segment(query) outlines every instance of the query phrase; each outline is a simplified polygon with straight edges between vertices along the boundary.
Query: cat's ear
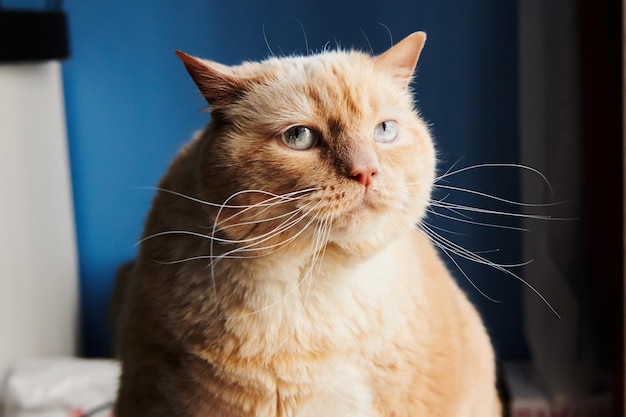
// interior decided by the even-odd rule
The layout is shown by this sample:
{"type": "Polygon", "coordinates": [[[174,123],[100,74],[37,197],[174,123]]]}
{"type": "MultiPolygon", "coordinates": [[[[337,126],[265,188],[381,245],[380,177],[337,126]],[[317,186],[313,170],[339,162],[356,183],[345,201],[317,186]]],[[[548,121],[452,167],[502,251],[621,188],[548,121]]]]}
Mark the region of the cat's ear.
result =
{"type": "Polygon", "coordinates": [[[375,58],[376,65],[383,70],[390,72],[395,78],[405,86],[410,84],[418,60],[426,40],[426,34],[423,32],[414,32],[395,45],[390,48],[385,52],[375,58]]]}
{"type": "Polygon", "coordinates": [[[211,61],[197,58],[180,51],[175,51],[176,55],[181,59],[191,77],[209,104],[214,108],[218,108],[222,105],[228,104],[238,97],[241,97],[242,93],[251,86],[247,79],[239,76],[231,67],[211,61]]]}

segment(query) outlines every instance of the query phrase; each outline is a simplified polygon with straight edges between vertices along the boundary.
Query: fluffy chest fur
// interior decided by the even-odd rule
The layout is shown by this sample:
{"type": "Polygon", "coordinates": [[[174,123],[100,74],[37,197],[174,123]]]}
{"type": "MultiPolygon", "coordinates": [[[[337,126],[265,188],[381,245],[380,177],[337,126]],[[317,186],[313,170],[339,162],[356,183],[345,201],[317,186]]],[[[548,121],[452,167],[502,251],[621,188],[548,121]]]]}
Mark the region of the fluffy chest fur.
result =
{"type": "MultiPolygon", "coordinates": [[[[425,285],[421,278],[432,272],[420,264],[422,258],[411,257],[412,249],[419,250],[421,237],[409,233],[373,257],[355,265],[330,248],[310,275],[310,265],[282,265],[253,266],[255,278],[263,277],[266,285],[247,288],[245,275],[239,288],[231,288],[230,294],[239,294],[239,302],[223,301],[225,322],[212,333],[207,332],[207,326],[201,326],[202,336],[190,338],[188,347],[194,359],[193,378],[204,381],[203,388],[194,394],[210,401],[199,415],[224,407],[224,415],[248,415],[246,410],[255,410],[249,415],[286,416],[329,415],[366,416],[386,415],[389,405],[402,416],[400,398],[405,385],[413,385],[415,394],[410,411],[448,407],[433,386],[440,384],[433,373],[437,361],[454,361],[454,355],[446,358],[448,347],[439,342],[459,342],[458,335],[448,334],[449,320],[458,318],[442,316],[438,309],[457,315],[449,306],[433,305],[427,295],[437,296],[436,291],[444,292],[449,297],[457,297],[450,282],[443,281],[425,285]],[[416,361],[420,356],[428,360],[416,361]],[[437,315],[437,320],[426,319],[437,315]]],[[[227,273],[231,282],[235,273],[225,266],[216,273],[227,273]]],[[[450,389],[458,384],[459,378],[454,374],[447,383],[450,389]]],[[[424,258],[434,254],[424,251],[424,258]]]]}

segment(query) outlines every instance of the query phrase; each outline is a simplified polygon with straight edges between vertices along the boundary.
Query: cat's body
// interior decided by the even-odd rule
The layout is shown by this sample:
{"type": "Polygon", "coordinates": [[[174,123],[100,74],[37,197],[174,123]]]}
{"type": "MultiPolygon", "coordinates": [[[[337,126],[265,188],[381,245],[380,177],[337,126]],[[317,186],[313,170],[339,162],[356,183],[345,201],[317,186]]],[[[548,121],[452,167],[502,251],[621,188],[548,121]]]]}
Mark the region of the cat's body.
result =
{"type": "Polygon", "coordinates": [[[495,367],[491,344],[478,315],[457,286],[430,243],[413,225],[423,216],[434,177],[434,149],[426,127],[414,111],[407,86],[424,41],[423,34],[414,34],[376,59],[360,53],[328,52],[314,57],[274,59],[263,63],[229,67],[180,55],[212,108],[214,121],[179,154],[161,183],[147,222],[141,252],[129,279],[119,322],[119,354],[124,366],[116,412],[117,417],[413,416],[496,417],[501,412],[495,388],[495,367]]]}

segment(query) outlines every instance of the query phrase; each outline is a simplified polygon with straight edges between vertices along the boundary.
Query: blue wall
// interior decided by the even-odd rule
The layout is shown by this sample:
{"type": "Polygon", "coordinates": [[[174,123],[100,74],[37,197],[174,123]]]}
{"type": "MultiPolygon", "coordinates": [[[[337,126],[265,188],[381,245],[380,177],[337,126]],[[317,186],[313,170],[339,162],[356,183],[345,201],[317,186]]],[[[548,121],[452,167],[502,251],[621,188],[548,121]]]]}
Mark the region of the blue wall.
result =
{"type": "MultiPolygon", "coordinates": [[[[63,5],[69,16],[72,56],[64,65],[64,73],[81,276],[83,353],[88,356],[106,355],[110,343],[106,328],[107,311],[115,270],[121,263],[133,257],[152,193],[140,187],[155,185],[179,147],[208,120],[208,115],[199,111],[205,104],[172,51],[178,49],[231,64],[247,59],[261,59],[269,54],[262,31],[275,54],[306,51],[301,22],[311,49],[321,49],[326,42],[369,49],[363,30],[377,54],[389,46],[389,35],[380,22],[389,28],[395,41],[414,30],[425,30],[429,37],[419,65],[416,95],[424,117],[431,122],[445,168],[464,155],[462,166],[485,162],[513,162],[517,160],[516,3],[512,1],[465,0],[453,1],[329,1],[294,2],[289,0],[261,1],[156,0],[145,2],[124,0],[92,1],[69,0],[63,5]]],[[[462,266],[480,288],[503,303],[495,304],[485,300],[458,274],[471,297],[479,303],[500,354],[509,358],[528,354],[522,334],[519,285],[513,278],[488,268],[466,263],[462,266]]],[[[464,225],[438,221],[437,225],[472,235],[454,237],[476,250],[503,247],[504,261],[520,261],[519,234],[502,234],[464,225]]],[[[453,184],[493,191],[511,199],[518,194],[517,173],[508,171],[478,171],[458,176],[453,184]]]]}

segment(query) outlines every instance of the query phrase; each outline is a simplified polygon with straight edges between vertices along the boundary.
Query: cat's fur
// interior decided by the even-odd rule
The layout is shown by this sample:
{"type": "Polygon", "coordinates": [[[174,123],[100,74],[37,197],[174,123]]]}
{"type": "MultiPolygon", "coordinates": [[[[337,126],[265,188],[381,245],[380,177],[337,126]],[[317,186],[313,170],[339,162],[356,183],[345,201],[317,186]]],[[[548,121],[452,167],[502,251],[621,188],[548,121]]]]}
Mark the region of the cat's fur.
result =
{"type": "Polygon", "coordinates": [[[424,33],[412,34],[377,58],[360,52],[326,51],[316,56],[277,58],[230,67],[178,53],[211,107],[212,123],[180,152],[162,180],[145,228],[140,254],[129,276],[119,320],[119,353],[123,366],[116,417],[263,417],[267,416],[330,417],[400,416],[495,417],[501,413],[495,387],[495,365],[490,341],[478,315],[457,286],[428,239],[415,228],[427,208],[435,171],[435,151],[427,128],[414,109],[409,83],[425,40],[424,33]],[[307,126],[320,138],[315,148],[295,151],[281,142],[281,134],[292,126],[307,126]],[[391,143],[374,142],[373,133],[379,122],[397,120],[398,137],[391,143]]]}

